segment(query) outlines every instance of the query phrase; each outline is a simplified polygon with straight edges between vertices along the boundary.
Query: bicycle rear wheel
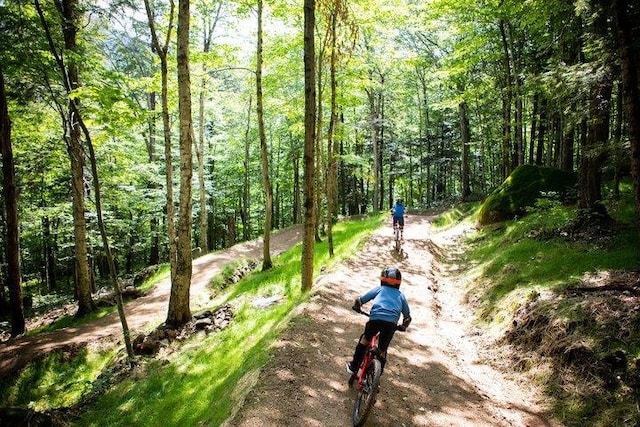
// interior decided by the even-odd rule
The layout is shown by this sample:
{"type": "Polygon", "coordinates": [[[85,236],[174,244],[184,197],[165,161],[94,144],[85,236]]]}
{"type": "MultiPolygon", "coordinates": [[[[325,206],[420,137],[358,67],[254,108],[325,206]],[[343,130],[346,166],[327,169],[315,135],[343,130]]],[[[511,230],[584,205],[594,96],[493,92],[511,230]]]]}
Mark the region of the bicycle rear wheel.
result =
{"type": "Polygon", "coordinates": [[[377,394],[379,390],[380,378],[382,372],[381,363],[378,359],[373,359],[368,366],[363,383],[362,390],[358,390],[354,404],[352,418],[354,427],[359,427],[363,426],[372,408],[375,403],[377,394]]]}
{"type": "Polygon", "coordinates": [[[400,234],[399,228],[396,228],[395,231],[395,248],[396,252],[400,252],[401,247],[401,243],[400,234]]]}

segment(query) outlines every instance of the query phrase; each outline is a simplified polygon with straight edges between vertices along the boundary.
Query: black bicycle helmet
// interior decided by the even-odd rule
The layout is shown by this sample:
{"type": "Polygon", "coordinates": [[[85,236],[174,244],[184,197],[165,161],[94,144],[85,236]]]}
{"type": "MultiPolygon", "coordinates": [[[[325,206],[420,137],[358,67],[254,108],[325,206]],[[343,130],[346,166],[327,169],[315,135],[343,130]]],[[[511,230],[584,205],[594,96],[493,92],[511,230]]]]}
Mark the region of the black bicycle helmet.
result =
{"type": "Polygon", "coordinates": [[[382,270],[381,277],[381,286],[388,286],[395,287],[399,288],[401,283],[401,273],[399,269],[395,267],[386,267],[382,270]]]}

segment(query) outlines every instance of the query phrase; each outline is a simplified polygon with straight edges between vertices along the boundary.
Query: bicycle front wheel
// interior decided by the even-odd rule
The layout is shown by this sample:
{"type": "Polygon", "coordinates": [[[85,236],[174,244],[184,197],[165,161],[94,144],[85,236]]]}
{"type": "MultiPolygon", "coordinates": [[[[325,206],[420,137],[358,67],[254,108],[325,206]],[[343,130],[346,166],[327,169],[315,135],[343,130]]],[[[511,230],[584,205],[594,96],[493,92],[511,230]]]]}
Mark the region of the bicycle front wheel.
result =
{"type": "Polygon", "coordinates": [[[373,359],[368,366],[365,375],[362,388],[358,390],[354,404],[352,418],[354,427],[359,427],[363,426],[372,408],[375,403],[377,394],[379,390],[380,378],[382,371],[381,362],[377,359],[373,359]]]}

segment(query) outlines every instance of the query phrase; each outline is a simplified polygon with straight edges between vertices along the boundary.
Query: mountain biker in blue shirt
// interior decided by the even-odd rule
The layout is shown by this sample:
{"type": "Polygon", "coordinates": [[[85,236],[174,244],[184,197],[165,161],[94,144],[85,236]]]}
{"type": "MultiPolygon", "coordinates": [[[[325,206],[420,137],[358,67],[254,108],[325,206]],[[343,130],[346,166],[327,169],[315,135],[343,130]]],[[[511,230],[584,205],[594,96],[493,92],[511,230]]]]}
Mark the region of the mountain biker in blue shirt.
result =
{"type": "Polygon", "coordinates": [[[393,226],[395,229],[396,223],[400,229],[401,237],[402,239],[404,224],[404,216],[406,209],[403,203],[403,199],[398,199],[392,208],[393,226]]]}
{"type": "Polygon", "coordinates": [[[366,352],[369,343],[376,333],[380,332],[378,347],[380,351],[380,358],[383,371],[386,360],[387,350],[394,335],[401,313],[403,318],[402,330],[406,329],[411,322],[410,309],[405,296],[399,289],[401,282],[401,271],[394,267],[385,267],[381,274],[381,282],[380,286],[373,288],[355,300],[352,309],[360,313],[361,305],[373,300],[373,304],[370,310],[370,316],[365,326],[364,332],[361,336],[356,346],[352,360],[346,367],[347,372],[352,375],[356,374],[366,352]]]}

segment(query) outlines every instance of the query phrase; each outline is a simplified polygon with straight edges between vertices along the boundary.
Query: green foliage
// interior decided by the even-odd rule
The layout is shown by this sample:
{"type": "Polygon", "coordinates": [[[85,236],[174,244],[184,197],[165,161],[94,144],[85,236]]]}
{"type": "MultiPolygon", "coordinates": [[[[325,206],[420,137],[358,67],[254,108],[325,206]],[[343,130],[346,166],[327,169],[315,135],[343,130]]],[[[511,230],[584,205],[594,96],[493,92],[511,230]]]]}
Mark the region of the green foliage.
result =
{"type": "Polygon", "coordinates": [[[552,168],[524,165],[516,168],[510,176],[495,190],[486,198],[478,213],[478,220],[481,225],[485,225],[510,219],[526,213],[526,208],[534,206],[539,199],[547,193],[555,193],[565,200],[570,199],[577,183],[577,174],[552,168]]]}

